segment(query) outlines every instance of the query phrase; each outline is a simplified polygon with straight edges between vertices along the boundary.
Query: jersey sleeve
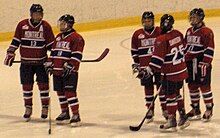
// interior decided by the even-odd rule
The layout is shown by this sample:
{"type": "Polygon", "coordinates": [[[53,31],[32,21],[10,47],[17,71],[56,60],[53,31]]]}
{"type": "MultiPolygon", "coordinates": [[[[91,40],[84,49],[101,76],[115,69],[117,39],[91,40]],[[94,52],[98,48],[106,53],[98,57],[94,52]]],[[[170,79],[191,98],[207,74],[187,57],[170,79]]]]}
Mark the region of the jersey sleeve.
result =
{"type": "Polygon", "coordinates": [[[48,23],[47,27],[46,38],[46,46],[48,50],[51,50],[52,46],[54,42],[54,35],[51,27],[48,23]]]}
{"type": "Polygon", "coordinates": [[[151,58],[151,60],[149,64],[150,67],[156,72],[160,72],[162,66],[164,62],[164,59],[166,55],[166,50],[167,48],[166,41],[163,40],[163,37],[158,37],[155,41],[155,47],[154,52],[151,58]]]}
{"type": "Polygon", "coordinates": [[[138,51],[138,46],[136,34],[134,33],[132,37],[131,44],[131,55],[133,59],[133,60],[135,63],[139,63],[140,61],[139,62],[138,51]]]}
{"type": "Polygon", "coordinates": [[[17,48],[18,50],[19,45],[20,47],[21,41],[21,34],[22,32],[21,23],[19,23],[16,28],[14,36],[8,49],[7,52],[15,52],[16,50],[17,48]]]}
{"type": "Polygon", "coordinates": [[[71,58],[69,63],[74,66],[76,71],[78,71],[80,63],[82,59],[82,55],[84,47],[84,43],[85,43],[83,38],[81,36],[77,36],[77,37],[74,41],[72,46],[71,49],[72,53],[71,51],[71,58]]]}
{"type": "Polygon", "coordinates": [[[212,31],[211,30],[207,32],[204,37],[205,41],[204,39],[204,55],[203,62],[210,64],[211,64],[212,60],[213,60],[214,52],[214,35],[212,31]]]}

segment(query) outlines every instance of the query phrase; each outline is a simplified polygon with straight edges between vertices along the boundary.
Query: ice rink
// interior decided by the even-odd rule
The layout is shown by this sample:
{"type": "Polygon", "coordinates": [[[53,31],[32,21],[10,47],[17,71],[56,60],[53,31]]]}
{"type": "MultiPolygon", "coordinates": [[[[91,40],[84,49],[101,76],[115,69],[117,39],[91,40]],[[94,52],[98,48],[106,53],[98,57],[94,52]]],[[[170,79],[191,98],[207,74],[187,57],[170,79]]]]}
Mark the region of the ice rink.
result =
{"type": "MultiPolygon", "coordinates": [[[[29,122],[24,122],[22,118],[24,111],[22,92],[19,75],[19,64],[15,64],[11,67],[4,66],[3,63],[5,56],[6,50],[10,42],[0,42],[0,57],[1,61],[0,68],[0,103],[0,137],[3,138],[17,137],[15,138],[26,137],[54,137],[94,138],[168,138],[166,137],[175,138],[179,137],[190,138],[220,138],[220,99],[220,88],[219,84],[220,74],[219,70],[220,66],[220,17],[216,18],[205,18],[205,24],[214,31],[215,39],[215,54],[213,63],[212,82],[212,90],[214,94],[214,115],[211,122],[205,123],[201,121],[193,121],[189,127],[181,131],[173,133],[161,133],[158,126],[165,121],[162,117],[158,99],[156,101],[156,105],[154,122],[150,124],[144,124],[140,131],[136,132],[131,132],[128,127],[130,125],[138,125],[144,116],[146,112],[143,87],[141,87],[139,81],[132,74],[131,67],[132,61],[130,53],[130,39],[134,31],[142,26],[134,26],[111,29],[88,32],[81,33],[86,42],[83,59],[92,59],[97,57],[106,48],[110,48],[110,52],[104,60],[99,63],[81,63],[78,87],[78,94],[80,105],[80,113],[82,121],[82,127],[72,128],[68,125],[56,125],[55,119],[60,113],[58,98],[55,93],[51,88],[52,122],[52,134],[48,136],[48,119],[44,122],[40,121],[41,105],[38,90],[36,84],[34,87],[34,100],[32,120],[29,122]]],[[[187,28],[190,26],[187,20],[175,21],[174,28],[180,30],[184,35],[187,28]]],[[[186,111],[191,110],[190,106],[188,90],[185,83],[185,93],[186,111]]],[[[204,111],[204,105],[202,99],[201,102],[202,115],[204,111]]],[[[19,52],[17,51],[16,59],[19,60],[19,52]]],[[[52,89],[52,81],[50,85],[52,89]]]]}

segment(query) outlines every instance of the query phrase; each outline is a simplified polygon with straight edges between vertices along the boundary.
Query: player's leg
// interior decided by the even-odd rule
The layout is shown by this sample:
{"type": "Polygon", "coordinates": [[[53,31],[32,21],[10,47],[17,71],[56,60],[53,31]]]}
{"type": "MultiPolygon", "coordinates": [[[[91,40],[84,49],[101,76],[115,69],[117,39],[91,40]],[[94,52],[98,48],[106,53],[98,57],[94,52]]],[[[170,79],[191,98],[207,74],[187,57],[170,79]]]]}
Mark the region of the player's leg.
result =
{"type": "Polygon", "coordinates": [[[183,129],[189,126],[190,125],[187,115],[186,117],[185,106],[183,97],[180,93],[180,90],[183,86],[183,81],[179,82],[177,84],[177,107],[179,114],[179,118],[178,127],[179,125],[180,129],[183,129]]]}
{"type": "Polygon", "coordinates": [[[201,84],[200,88],[202,93],[203,99],[206,106],[206,110],[203,115],[203,120],[205,121],[209,121],[211,118],[213,114],[213,107],[214,105],[213,100],[213,96],[211,88],[211,65],[210,67],[206,69],[206,73],[205,77],[201,80],[201,84]]]}
{"type": "Polygon", "coordinates": [[[40,66],[35,66],[36,76],[37,76],[36,80],[38,85],[38,89],[40,90],[40,95],[42,107],[41,117],[42,119],[46,119],[48,115],[48,111],[49,101],[50,100],[49,95],[49,87],[48,74],[47,74],[43,65],[38,65],[40,66]]]}
{"type": "Polygon", "coordinates": [[[59,101],[61,112],[61,113],[56,119],[57,124],[62,124],[69,123],[70,116],[69,113],[68,102],[66,97],[65,96],[63,86],[64,88],[63,83],[63,78],[59,76],[53,75],[53,83],[54,91],[58,92],[57,93],[57,94],[59,101]]]}
{"type": "Polygon", "coordinates": [[[166,108],[168,112],[168,119],[166,123],[161,125],[160,126],[160,130],[163,131],[176,131],[177,121],[176,123],[176,118],[177,102],[176,83],[169,81],[165,79],[163,80],[162,81],[162,89],[165,91],[167,104],[166,103],[166,108]]]}
{"type": "Polygon", "coordinates": [[[195,73],[196,67],[193,67],[194,63],[193,61],[188,61],[187,63],[186,61],[188,72],[188,78],[186,80],[187,84],[188,82],[188,87],[190,95],[191,104],[192,110],[190,110],[187,114],[187,115],[189,118],[190,119],[195,119],[197,120],[201,118],[200,103],[200,98],[199,83],[200,83],[198,79],[198,75],[195,73]]]}
{"type": "MultiPolygon", "coordinates": [[[[165,91],[161,89],[159,93],[159,99],[162,111],[163,118],[164,117],[167,121],[168,117],[168,112],[166,108],[166,102],[165,91]]],[[[156,83],[156,85],[157,91],[161,85],[161,77],[160,73],[155,73],[154,78],[155,78],[154,83],[155,85],[156,83]]]]}
{"type": "Polygon", "coordinates": [[[34,75],[34,71],[33,71],[31,66],[29,65],[21,64],[20,69],[20,80],[22,85],[23,93],[24,104],[25,108],[25,112],[23,116],[26,121],[29,121],[31,119],[32,111],[32,105],[33,105],[32,101],[33,91],[32,93],[33,89],[33,85],[34,81],[33,79],[34,75]]]}
{"type": "MultiPolygon", "coordinates": [[[[153,81],[153,77],[152,77],[145,79],[146,78],[142,79],[141,80],[141,85],[144,85],[145,98],[146,104],[145,104],[148,109],[149,109],[152,102],[154,98],[154,90],[153,81]]],[[[152,107],[151,105],[151,108],[147,116],[146,115],[147,123],[149,123],[153,121],[154,111],[154,103],[152,107]]]]}
{"type": "Polygon", "coordinates": [[[79,105],[76,89],[77,89],[78,77],[78,73],[75,73],[70,75],[65,78],[64,79],[64,90],[65,96],[68,101],[68,103],[72,112],[72,115],[73,113],[71,120],[70,118],[70,122],[71,126],[76,127],[76,126],[80,126],[81,125],[80,123],[81,121],[79,113],[79,105]]]}

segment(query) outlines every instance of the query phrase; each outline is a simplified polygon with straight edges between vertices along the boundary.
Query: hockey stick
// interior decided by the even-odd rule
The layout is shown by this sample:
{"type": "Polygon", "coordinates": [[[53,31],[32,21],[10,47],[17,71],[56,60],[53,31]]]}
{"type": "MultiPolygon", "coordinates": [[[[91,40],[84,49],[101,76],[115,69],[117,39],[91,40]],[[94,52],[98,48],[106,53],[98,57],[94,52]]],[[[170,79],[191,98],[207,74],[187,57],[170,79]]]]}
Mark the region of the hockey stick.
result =
{"type": "Polygon", "coordinates": [[[149,107],[147,112],[145,116],[142,120],[140,124],[137,126],[129,126],[129,129],[132,131],[139,131],[146,119],[146,118],[150,111],[153,106],[154,103],[160,91],[162,86],[160,86],[157,92],[157,93],[154,98],[149,107]]]}
{"type": "MultiPolygon", "coordinates": [[[[109,52],[111,50],[108,48],[106,48],[101,54],[98,58],[94,59],[89,59],[83,60],[80,62],[99,62],[105,58],[109,52]]],[[[13,63],[21,63],[21,61],[13,61],[13,63]]]]}
{"type": "Polygon", "coordinates": [[[51,99],[50,97],[49,106],[49,122],[48,120],[49,126],[48,133],[50,136],[51,132],[51,99]]]}
{"type": "Polygon", "coordinates": [[[94,59],[81,60],[83,61],[81,62],[99,62],[106,57],[110,50],[109,48],[106,48],[98,58],[94,59]]]}

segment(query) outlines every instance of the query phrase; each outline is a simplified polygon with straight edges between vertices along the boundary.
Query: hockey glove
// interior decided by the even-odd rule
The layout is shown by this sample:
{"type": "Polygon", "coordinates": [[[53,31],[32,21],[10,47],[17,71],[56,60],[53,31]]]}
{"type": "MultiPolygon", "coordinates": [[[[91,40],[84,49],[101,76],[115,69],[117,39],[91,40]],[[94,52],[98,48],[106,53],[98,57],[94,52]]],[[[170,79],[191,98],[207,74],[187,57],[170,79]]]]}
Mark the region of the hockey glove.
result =
{"type": "Polygon", "coordinates": [[[137,76],[137,78],[142,79],[146,79],[153,75],[153,73],[152,69],[148,66],[147,67],[140,70],[137,76]]]}
{"type": "Polygon", "coordinates": [[[199,65],[198,66],[201,70],[201,78],[200,79],[202,83],[204,79],[205,78],[207,69],[209,65],[208,63],[203,62],[199,62],[199,65]]]}
{"type": "Polygon", "coordinates": [[[44,65],[45,70],[47,74],[51,73],[53,69],[54,64],[53,63],[48,61],[49,62],[45,62],[44,65]]]}
{"type": "Polygon", "coordinates": [[[64,68],[63,72],[63,76],[64,78],[72,74],[75,70],[74,71],[75,67],[70,64],[66,62],[66,64],[65,62],[63,68],[64,68]]]}
{"type": "Polygon", "coordinates": [[[14,59],[16,54],[12,52],[7,52],[6,59],[5,57],[4,64],[10,67],[11,66],[12,66],[14,59]]]}
{"type": "Polygon", "coordinates": [[[132,72],[133,74],[138,73],[140,69],[140,65],[136,63],[132,64],[132,72]]]}

